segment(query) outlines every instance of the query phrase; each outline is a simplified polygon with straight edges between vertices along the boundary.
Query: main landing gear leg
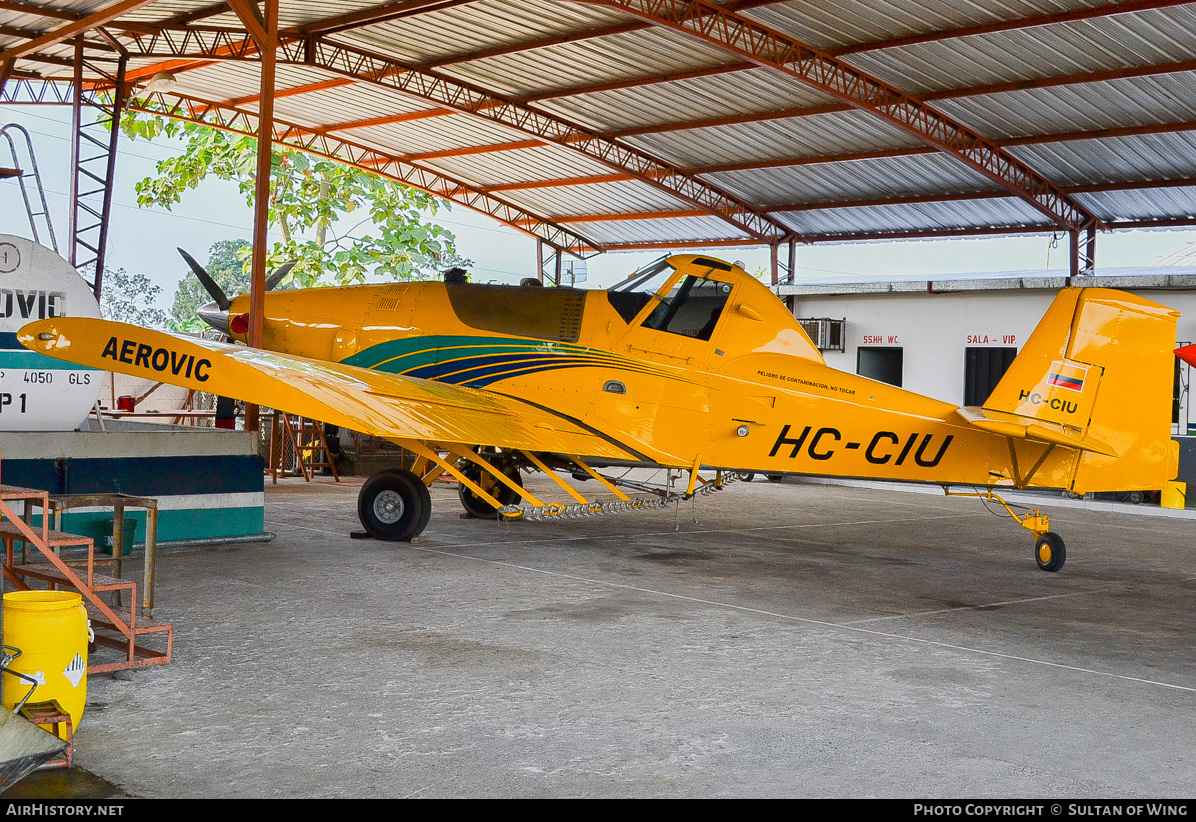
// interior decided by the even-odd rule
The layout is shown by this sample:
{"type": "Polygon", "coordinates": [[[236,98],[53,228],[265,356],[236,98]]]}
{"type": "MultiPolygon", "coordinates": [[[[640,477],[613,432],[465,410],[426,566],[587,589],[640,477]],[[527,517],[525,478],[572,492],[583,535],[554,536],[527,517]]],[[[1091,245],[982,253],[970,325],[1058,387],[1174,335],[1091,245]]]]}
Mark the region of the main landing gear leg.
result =
{"type": "Polygon", "coordinates": [[[1035,536],[1034,555],[1038,567],[1044,572],[1057,572],[1063,567],[1066,560],[1066,550],[1064,540],[1056,533],[1051,531],[1049,517],[1038,510],[1019,514],[1006,501],[991,490],[984,493],[956,492],[944,487],[945,493],[949,496],[972,496],[999,503],[1012,518],[1035,536]]]}

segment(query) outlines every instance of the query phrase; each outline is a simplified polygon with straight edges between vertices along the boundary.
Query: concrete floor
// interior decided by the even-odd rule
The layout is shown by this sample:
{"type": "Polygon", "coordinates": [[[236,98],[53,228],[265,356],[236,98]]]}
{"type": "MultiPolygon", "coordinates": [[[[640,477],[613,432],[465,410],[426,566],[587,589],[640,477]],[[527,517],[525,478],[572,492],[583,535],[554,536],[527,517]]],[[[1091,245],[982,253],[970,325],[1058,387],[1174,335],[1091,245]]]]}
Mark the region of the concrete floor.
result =
{"type": "Polygon", "coordinates": [[[158,564],[158,616],[175,624],[175,662],[126,677],[93,676],[78,742],[77,763],[124,795],[147,797],[1191,797],[1196,779],[1196,521],[1072,507],[1048,509],[1069,547],[1068,564],[1058,575],[1037,570],[1028,533],[974,501],[879,489],[755,481],[699,500],[695,524],[691,507],[560,522],[504,524],[460,518],[454,487],[437,484],[427,540],[413,546],[354,539],[356,480],[341,484],[293,482],[267,488],[267,529],[279,534],[274,543],[165,551],[158,564]]]}

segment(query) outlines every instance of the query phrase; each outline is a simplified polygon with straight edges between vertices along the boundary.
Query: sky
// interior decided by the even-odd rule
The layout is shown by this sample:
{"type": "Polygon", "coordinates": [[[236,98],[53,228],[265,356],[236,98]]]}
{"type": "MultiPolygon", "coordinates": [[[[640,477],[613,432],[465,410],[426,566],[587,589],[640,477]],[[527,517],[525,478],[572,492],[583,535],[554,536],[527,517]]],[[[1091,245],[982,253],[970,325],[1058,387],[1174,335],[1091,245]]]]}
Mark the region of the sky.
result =
{"type": "MultiPolygon", "coordinates": [[[[144,274],[163,289],[157,305],[168,310],[179,280],[189,272],[175,248],[182,247],[203,263],[212,244],[222,240],[251,237],[252,213],[233,183],[209,179],[170,210],[138,208],[134,188],[136,181],[154,174],[157,161],[181,152],[181,143],[133,141],[121,137],[108,242],[107,266],[144,274]]],[[[852,276],[881,280],[893,277],[944,275],[988,271],[1037,271],[1068,268],[1068,244],[1066,236],[1053,245],[1048,234],[1016,237],[977,238],[798,246],[797,278],[811,281],[852,276]]],[[[535,239],[462,206],[438,213],[434,220],[455,233],[459,254],[474,261],[470,269],[473,282],[517,283],[521,278],[535,275],[535,239]]],[[[0,106],[0,124],[17,123],[30,133],[60,248],[65,257],[68,221],[70,150],[69,106],[0,106]]],[[[1161,256],[1196,240],[1196,231],[1124,231],[1097,236],[1098,268],[1146,266],[1161,256]]],[[[588,280],[583,287],[607,287],[664,252],[606,253],[588,260],[588,280]]],[[[32,236],[16,180],[0,180],[0,233],[32,236]]],[[[745,263],[750,272],[768,269],[768,248],[730,248],[711,249],[711,255],[745,263]]],[[[0,166],[11,166],[7,142],[0,140],[0,166]]],[[[339,229],[344,231],[359,221],[354,217],[339,229]]]]}

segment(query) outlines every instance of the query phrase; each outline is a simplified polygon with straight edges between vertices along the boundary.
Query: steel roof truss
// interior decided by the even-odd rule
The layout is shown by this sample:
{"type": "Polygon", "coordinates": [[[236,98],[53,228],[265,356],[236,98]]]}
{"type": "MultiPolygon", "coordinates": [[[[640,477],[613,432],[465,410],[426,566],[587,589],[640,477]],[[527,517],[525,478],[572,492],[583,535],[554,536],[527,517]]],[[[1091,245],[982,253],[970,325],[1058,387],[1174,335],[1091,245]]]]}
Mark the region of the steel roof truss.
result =
{"type": "Polygon", "coordinates": [[[1010,190],[1066,229],[1080,229],[1097,219],[1040,174],[967,127],[935,111],[909,95],[838,60],[781,33],[702,0],[578,0],[616,8],[735,53],[762,66],[782,71],[859,109],[867,111],[928,142],[1010,190]]]}
{"type": "MultiPolygon", "coordinates": [[[[408,163],[371,148],[301,126],[280,121],[275,118],[274,142],[318,156],[370,169],[382,176],[468,207],[506,223],[514,225],[554,246],[578,255],[604,250],[584,237],[517,206],[431,169],[408,163]]],[[[250,136],[257,135],[257,119],[254,113],[220,103],[172,94],[155,93],[129,102],[126,108],[195,123],[250,136]]]]}
{"type": "MultiPolygon", "coordinates": [[[[278,61],[318,67],[356,81],[377,84],[467,114],[474,115],[529,134],[546,143],[554,143],[572,149],[704,209],[761,242],[771,242],[790,233],[784,227],[725,192],[643,152],[489,92],[444,77],[436,76],[386,57],[332,43],[317,37],[280,42],[278,61]]],[[[199,60],[251,58],[257,51],[251,37],[239,32],[188,29],[164,31],[134,38],[129,51],[140,57],[182,58],[199,60]]]]}

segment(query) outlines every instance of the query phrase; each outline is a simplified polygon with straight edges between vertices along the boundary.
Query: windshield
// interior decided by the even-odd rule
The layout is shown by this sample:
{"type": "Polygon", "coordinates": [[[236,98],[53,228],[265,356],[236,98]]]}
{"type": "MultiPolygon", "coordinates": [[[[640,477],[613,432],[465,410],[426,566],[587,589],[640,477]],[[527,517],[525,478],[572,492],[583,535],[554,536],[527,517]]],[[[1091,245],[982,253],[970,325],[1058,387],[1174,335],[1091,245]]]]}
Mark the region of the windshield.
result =
{"type": "Polygon", "coordinates": [[[667,258],[661,258],[632,273],[629,277],[612,287],[606,292],[608,300],[625,322],[631,323],[641,310],[675,273],[676,269],[667,262],[667,258]]]}
{"type": "Polygon", "coordinates": [[[667,294],[660,293],[678,271],[666,258],[661,258],[635,272],[607,292],[608,300],[626,322],[631,323],[644,307],[658,294],[660,299],[648,316],[642,321],[642,327],[703,340],[709,340],[732,290],[730,284],[694,275],[686,276],[675,282],[667,294]]]}

